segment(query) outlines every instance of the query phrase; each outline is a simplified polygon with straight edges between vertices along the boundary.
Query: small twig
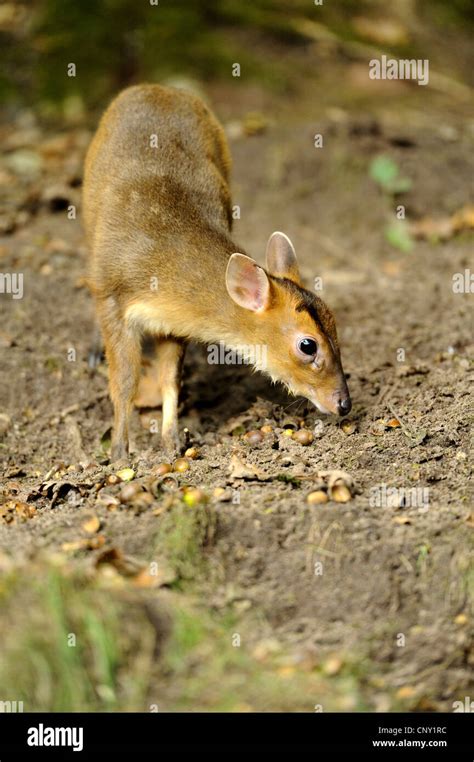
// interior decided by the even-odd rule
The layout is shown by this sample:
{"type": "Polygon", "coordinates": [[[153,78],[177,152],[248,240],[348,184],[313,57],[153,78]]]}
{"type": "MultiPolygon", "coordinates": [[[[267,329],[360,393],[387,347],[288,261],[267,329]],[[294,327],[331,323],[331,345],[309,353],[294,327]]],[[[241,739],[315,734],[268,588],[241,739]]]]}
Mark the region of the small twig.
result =
{"type": "Polygon", "coordinates": [[[388,407],[390,411],[399,422],[402,430],[406,437],[416,444],[421,444],[425,438],[427,434],[426,430],[421,429],[418,433],[413,433],[405,424],[396,410],[393,404],[388,403],[388,407]]]}

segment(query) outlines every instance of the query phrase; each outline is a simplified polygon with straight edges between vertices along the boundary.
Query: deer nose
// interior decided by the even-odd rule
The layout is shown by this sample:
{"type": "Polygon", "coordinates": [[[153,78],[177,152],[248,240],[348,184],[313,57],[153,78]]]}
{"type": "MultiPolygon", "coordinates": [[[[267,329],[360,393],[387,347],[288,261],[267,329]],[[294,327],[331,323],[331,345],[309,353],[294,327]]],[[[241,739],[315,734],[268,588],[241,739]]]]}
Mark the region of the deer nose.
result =
{"type": "Polygon", "coordinates": [[[339,415],[343,416],[348,414],[351,410],[352,406],[352,402],[349,396],[338,401],[338,411],[339,415]]]}

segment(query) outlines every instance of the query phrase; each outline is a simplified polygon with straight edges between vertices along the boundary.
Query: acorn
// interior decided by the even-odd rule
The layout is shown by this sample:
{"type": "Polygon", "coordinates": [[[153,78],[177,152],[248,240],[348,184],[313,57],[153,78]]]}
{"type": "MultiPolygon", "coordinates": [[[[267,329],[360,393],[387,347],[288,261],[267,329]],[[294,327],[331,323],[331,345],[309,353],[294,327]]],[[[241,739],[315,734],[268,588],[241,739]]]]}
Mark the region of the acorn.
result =
{"type": "Polygon", "coordinates": [[[207,496],[202,489],[191,487],[185,490],[183,498],[184,502],[190,507],[194,507],[201,503],[207,502],[207,496]]]}
{"type": "Polygon", "coordinates": [[[349,435],[354,434],[357,430],[357,424],[353,421],[345,419],[340,425],[340,427],[344,434],[349,435]]]}
{"type": "Polygon", "coordinates": [[[135,474],[134,470],[131,468],[125,468],[117,472],[116,476],[122,481],[126,482],[130,481],[134,478],[135,474]]]}
{"type": "Polygon", "coordinates": [[[351,493],[346,485],[337,483],[332,488],[331,492],[331,496],[333,500],[339,503],[345,503],[351,500],[351,493]]]}
{"type": "Polygon", "coordinates": [[[194,447],[191,447],[185,450],[185,457],[190,459],[192,460],[196,459],[200,456],[200,452],[198,448],[194,447]]]}
{"type": "Polygon", "coordinates": [[[129,482],[122,485],[119,496],[121,501],[125,503],[132,502],[137,495],[142,491],[142,487],[139,483],[135,482],[129,482]]]}
{"type": "Polygon", "coordinates": [[[299,429],[293,433],[293,439],[297,441],[300,445],[306,446],[310,445],[313,441],[313,436],[311,432],[307,429],[299,429]]]}
{"type": "Polygon", "coordinates": [[[148,492],[142,491],[135,496],[135,497],[131,502],[132,506],[137,509],[144,510],[150,506],[151,506],[154,501],[153,496],[148,492]]]}
{"type": "Polygon", "coordinates": [[[273,427],[270,425],[266,424],[261,427],[260,432],[264,434],[264,435],[271,434],[273,431],[273,427]]]}
{"type": "Polygon", "coordinates": [[[252,430],[243,435],[244,440],[248,443],[252,445],[258,444],[263,441],[263,435],[260,431],[256,430],[252,430]]]}
{"type": "Polygon", "coordinates": [[[189,469],[190,465],[189,460],[186,458],[178,458],[174,463],[174,471],[175,471],[179,473],[183,473],[189,469]]]}
{"type": "Polygon", "coordinates": [[[309,504],[313,505],[322,504],[328,502],[328,498],[327,493],[322,490],[317,490],[308,494],[306,499],[309,504]]]}
{"type": "Polygon", "coordinates": [[[173,472],[173,468],[171,464],[167,463],[161,463],[154,467],[151,474],[158,476],[162,476],[167,473],[173,472]]]}

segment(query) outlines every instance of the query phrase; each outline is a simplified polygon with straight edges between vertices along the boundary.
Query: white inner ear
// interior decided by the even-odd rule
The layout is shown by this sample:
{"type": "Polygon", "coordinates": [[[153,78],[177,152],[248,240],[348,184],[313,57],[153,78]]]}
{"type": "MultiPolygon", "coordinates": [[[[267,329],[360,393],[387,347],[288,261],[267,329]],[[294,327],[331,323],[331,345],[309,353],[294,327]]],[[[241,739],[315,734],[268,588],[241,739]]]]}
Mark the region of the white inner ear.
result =
{"type": "Polygon", "coordinates": [[[275,276],[292,276],[299,279],[299,273],[296,255],[294,248],[289,238],[284,233],[276,231],[270,237],[267,245],[266,256],[266,262],[268,271],[275,276]]]}
{"type": "Polygon", "coordinates": [[[235,303],[244,308],[255,312],[262,311],[267,308],[269,301],[270,288],[268,278],[264,270],[255,263],[251,258],[239,253],[233,253],[229,260],[226,273],[226,285],[229,295],[235,303]]]}

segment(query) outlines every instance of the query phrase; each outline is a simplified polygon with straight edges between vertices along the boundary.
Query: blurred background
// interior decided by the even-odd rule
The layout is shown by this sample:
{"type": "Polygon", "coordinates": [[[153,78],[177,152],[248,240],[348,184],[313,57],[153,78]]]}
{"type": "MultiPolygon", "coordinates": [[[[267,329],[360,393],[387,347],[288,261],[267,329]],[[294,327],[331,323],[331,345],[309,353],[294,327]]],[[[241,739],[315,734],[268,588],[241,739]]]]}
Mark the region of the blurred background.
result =
{"type": "Polygon", "coordinates": [[[2,51],[0,97],[8,107],[6,114],[22,105],[32,107],[44,117],[78,118],[87,111],[101,106],[117,91],[130,83],[186,77],[207,84],[228,83],[233,62],[241,64],[240,86],[262,87],[282,96],[295,97],[308,80],[327,81],[328,72],[338,81],[338,88],[352,87],[354,97],[364,97],[363,78],[357,70],[357,63],[382,50],[398,57],[429,57],[434,91],[459,90],[462,83],[472,82],[473,70],[469,54],[474,20],[474,6],[471,0],[396,0],[389,4],[383,0],[341,0],[317,5],[311,0],[192,0],[139,0],[25,0],[3,3],[0,8],[0,47],[2,51]],[[76,64],[76,77],[67,77],[67,64],[76,64]],[[345,82],[338,77],[342,68],[345,82]]]}

